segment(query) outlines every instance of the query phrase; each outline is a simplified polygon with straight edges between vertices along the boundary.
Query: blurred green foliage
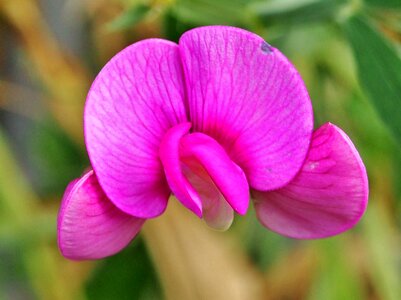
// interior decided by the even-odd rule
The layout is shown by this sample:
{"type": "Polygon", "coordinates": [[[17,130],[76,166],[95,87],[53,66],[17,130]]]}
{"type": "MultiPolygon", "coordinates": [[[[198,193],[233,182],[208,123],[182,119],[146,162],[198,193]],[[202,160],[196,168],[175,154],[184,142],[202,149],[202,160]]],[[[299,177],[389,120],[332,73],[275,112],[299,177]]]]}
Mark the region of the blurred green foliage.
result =
{"type": "Polygon", "coordinates": [[[81,166],[89,165],[89,161],[81,150],[55,122],[53,119],[45,119],[40,122],[36,122],[32,127],[30,136],[26,139],[26,147],[30,150],[31,160],[31,169],[36,175],[35,177],[38,184],[37,189],[40,194],[45,195],[58,193],[75,177],[83,171],[81,166]]]}
{"type": "MultiPolygon", "coordinates": [[[[288,56],[298,68],[306,83],[312,98],[317,126],[328,121],[338,124],[352,137],[366,164],[370,179],[371,193],[369,211],[357,228],[339,237],[321,241],[294,241],[266,231],[256,220],[252,212],[236,222],[231,231],[258,270],[270,279],[269,284],[280,287],[268,294],[267,299],[401,299],[400,283],[401,181],[401,55],[401,0],[252,0],[116,1],[94,1],[77,7],[86,20],[81,25],[87,37],[85,51],[76,57],[86,57],[88,52],[95,63],[84,61],[79,64],[93,76],[93,65],[103,65],[112,54],[138,39],[155,36],[177,41],[183,32],[193,27],[214,24],[223,24],[242,27],[258,33],[288,56]],[[290,258],[295,252],[305,259],[306,266],[293,265],[290,258]],[[317,261],[315,265],[307,260],[309,247],[317,261]],[[284,283],[274,279],[284,272],[288,278],[284,283]]],[[[66,263],[57,251],[55,231],[56,215],[61,195],[68,181],[78,176],[89,164],[81,141],[75,141],[65,131],[62,123],[51,117],[52,109],[46,108],[42,117],[21,116],[17,119],[30,128],[30,137],[21,139],[6,123],[14,120],[16,92],[5,83],[12,80],[11,75],[16,66],[0,59],[1,125],[0,147],[0,299],[162,299],[161,286],[143,241],[139,239],[122,252],[95,264],[66,263]],[[18,152],[19,148],[23,149],[24,160],[18,152]]],[[[18,17],[11,16],[5,0],[0,6],[1,20],[7,31],[15,30],[16,39],[9,33],[1,44],[1,54],[12,52],[17,48],[28,61],[38,59],[21,31],[17,20],[29,20],[29,8],[20,7],[18,17]],[[9,46],[6,40],[14,40],[22,40],[19,46],[9,46]]],[[[27,70],[31,88],[46,93],[37,72],[27,70]]],[[[10,61],[19,64],[12,54],[10,61]]],[[[60,93],[65,92],[60,84],[60,93]]]]}
{"type": "Polygon", "coordinates": [[[135,6],[134,6],[125,12],[120,16],[108,24],[108,28],[110,31],[114,31],[127,29],[134,26],[143,19],[146,15],[151,9],[151,7],[142,3],[135,6]]]}
{"type": "Polygon", "coordinates": [[[358,70],[358,75],[362,86],[364,90],[380,115],[395,135],[397,141],[401,141],[401,108],[400,103],[401,77],[401,60],[393,45],[369,24],[369,20],[360,16],[354,16],[345,22],[344,27],[349,42],[353,50],[358,70]]]}
{"type": "Polygon", "coordinates": [[[161,299],[161,289],[157,282],[157,277],[147,254],[143,241],[139,237],[132,244],[117,255],[103,260],[97,267],[92,278],[88,281],[87,288],[88,299],[106,300],[113,299],[161,299]]]}

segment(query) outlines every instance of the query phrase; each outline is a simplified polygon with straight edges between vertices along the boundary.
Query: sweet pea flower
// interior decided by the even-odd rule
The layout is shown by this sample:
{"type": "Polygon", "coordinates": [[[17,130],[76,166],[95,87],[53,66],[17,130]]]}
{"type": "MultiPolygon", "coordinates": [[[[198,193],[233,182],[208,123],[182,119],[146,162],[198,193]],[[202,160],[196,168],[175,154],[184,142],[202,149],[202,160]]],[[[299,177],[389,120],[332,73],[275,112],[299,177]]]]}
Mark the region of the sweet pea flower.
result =
{"type": "Polygon", "coordinates": [[[187,208],[213,228],[224,230],[231,225],[235,213],[243,215],[247,212],[251,193],[258,219],[266,227],[285,236],[301,239],[314,239],[335,235],[351,228],[359,221],[367,206],[368,192],[367,174],[363,162],[351,141],[341,129],[329,123],[313,132],[313,111],[307,90],[298,72],[282,53],[265,42],[261,37],[242,29],[222,26],[209,26],[193,29],[183,34],[178,44],[163,39],[149,39],[138,42],[126,48],[113,57],[98,74],[87,96],[84,118],[85,142],[93,170],[88,172],[67,187],[58,217],[58,242],[63,256],[73,259],[97,259],[114,254],[126,246],[140,230],[146,219],[157,217],[164,212],[171,193],[187,208]]]}

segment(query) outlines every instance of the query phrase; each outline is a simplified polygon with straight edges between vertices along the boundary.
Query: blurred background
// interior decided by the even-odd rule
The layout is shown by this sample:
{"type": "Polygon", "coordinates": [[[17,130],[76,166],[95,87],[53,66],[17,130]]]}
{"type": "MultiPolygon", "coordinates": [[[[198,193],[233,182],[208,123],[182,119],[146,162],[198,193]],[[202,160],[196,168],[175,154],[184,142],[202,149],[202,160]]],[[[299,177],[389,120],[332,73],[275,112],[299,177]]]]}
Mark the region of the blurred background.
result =
{"type": "Polygon", "coordinates": [[[0,299],[211,299],[401,299],[401,16],[401,0],[147,0],[0,0],[0,299]],[[122,48],[136,41],[150,37],[160,37],[175,41],[189,28],[210,24],[225,24],[245,28],[258,34],[285,54],[295,64],[305,81],[313,102],[316,127],[328,121],[336,124],[347,132],[360,152],[368,170],[370,186],[370,200],[367,212],[360,223],[352,230],[337,237],[315,241],[298,241],[282,237],[266,230],[258,223],[252,210],[245,217],[237,218],[231,229],[224,233],[214,232],[172,202],[165,216],[149,223],[129,247],[115,256],[94,262],[71,262],[62,257],[58,251],[56,237],[56,217],[62,194],[68,182],[79,176],[89,164],[83,143],[82,126],[82,112],[86,94],[92,80],[103,65],[122,48]]]}

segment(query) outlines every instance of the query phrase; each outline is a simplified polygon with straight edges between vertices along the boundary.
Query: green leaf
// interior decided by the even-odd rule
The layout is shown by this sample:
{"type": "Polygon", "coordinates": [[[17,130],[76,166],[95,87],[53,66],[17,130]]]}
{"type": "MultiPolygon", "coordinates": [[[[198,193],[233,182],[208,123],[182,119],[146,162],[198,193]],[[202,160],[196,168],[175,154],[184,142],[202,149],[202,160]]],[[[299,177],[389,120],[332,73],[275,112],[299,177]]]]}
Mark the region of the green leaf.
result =
{"type": "Polygon", "coordinates": [[[142,20],[151,8],[147,5],[143,4],[139,4],[135,6],[134,6],[115,19],[109,23],[107,25],[107,29],[110,31],[114,31],[123,30],[131,27],[142,20]]]}
{"type": "Polygon", "coordinates": [[[364,2],[368,5],[379,8],[401,8],[401,0],[365,0],[364,2]]]}
{"type": "Polygon", "coordinates": [[[181,22],[197,25],[213,25],[217,24],[224,25],[242,26],[247,23],[251,17],[246,9],[246,2],[243,0],[222,0],[218,1],[210,0],[178,0],[172,8],[173,12],[181,22]]]}
{"type": "Polygon", "coordinates": [[[401,145],[401,60],[394,47],[372,24],[362,16],[355,16],[350,18],[343,23],[343,28],[347,38],[352,48],[356,62],[359,81],[364,91],[379,114],[384,122],[390,128],[397,140],[401,145]]]}
{"type": "Polygon", "coordinates": [[[276,24],[292,25],[297,24],[303,24],[305,23],[326,20],[333,18],[342,7],[345,1],[343,0],[274,0],[272,1],[256,3],[250,6],[251,11],[258,16],[263,23],[267,25],[276,24]]]}

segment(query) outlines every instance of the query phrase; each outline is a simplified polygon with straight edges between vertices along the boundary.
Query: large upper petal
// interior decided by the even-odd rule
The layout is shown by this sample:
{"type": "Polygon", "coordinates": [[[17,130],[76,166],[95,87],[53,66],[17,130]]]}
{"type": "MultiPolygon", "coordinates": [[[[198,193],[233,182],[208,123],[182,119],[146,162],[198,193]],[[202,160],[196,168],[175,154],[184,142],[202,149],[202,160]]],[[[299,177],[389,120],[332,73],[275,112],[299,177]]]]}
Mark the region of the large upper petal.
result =
{"type": "Polygon", "coordinates": [[[168,41],[157,39],[150,39],[133,44],[120,52],[108,62],[98,75],[91,88],[87,98],[84,120],[85,124],[85,140],[90,159],[101,186],[112,202],[123,211],[134,216],[144,218],[154,217],[164,212],[170,192],[166,183],[162,167],[158,155],[159,144],[165,132],[171,127],[186,120],[186,111],[184,103],[185,94],[178,48],[176,44],[168,41]]]}
{"type": "Polygon", "coordinates": [[[133,217],[124,213],[114,206],[106,196],[99,185],[95,175],[93,171],[90,171],[81,178],[70,183],[64,195],[58,218],[58,242],[60,250],[65,257],[78,260],[87,259],[96,259],[101,258],[115,254],[127,245],[135,236],[142,226],[145,220],[133,217]]]}
{"type": "Polygon", "coordinates": [[[310,100],[302,79],[290,62],[276,49],[267,44],[261,37],[241,29],[222,26],[211,26],[198,28],[187,32],[181,37],[179,44],[186,82],[190,116],[194,130],[206,133],[223,145],[230,156],[245,172],[251,187],[261,190],[268,190],[282,187],[292,179],[300,169],[306,156],[313,127],[313,118],[310,100]]]}
{"type": "Polygon", "coordinates": [[[334,125],[327,123],[314,132],[309,153],[301,171],[288,185],[281,189],[270,192],[254,192],[257,215],[262,224],[274,231],[290,237],[307,239],[327,237],[338,234],[351,228],[359,221],[366,209],[368,200],[368,183],[367,174],[363,163],[357,151],[348,136],[340,129],[334,125]]]}

